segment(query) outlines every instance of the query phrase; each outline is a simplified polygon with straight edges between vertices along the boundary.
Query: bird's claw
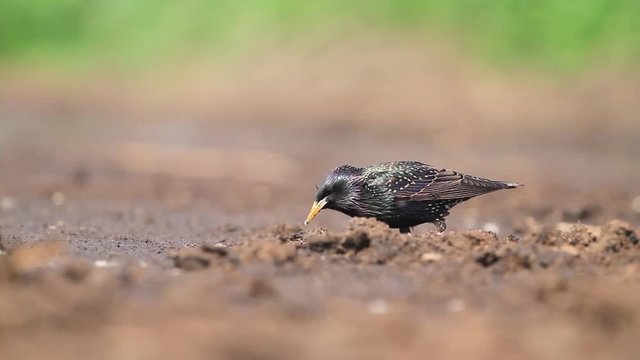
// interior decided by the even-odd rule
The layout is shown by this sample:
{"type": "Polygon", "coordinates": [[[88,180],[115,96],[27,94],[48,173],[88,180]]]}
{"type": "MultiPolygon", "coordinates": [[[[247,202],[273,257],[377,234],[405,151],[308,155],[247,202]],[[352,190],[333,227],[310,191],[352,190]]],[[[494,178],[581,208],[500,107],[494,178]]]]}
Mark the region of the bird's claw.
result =
{"type": "Polygon", "coordinates": [[[446,229],[446,224],[444,220],[440,219],[433,222],[438,232],[441,233],[445,231],[446,229]]]}

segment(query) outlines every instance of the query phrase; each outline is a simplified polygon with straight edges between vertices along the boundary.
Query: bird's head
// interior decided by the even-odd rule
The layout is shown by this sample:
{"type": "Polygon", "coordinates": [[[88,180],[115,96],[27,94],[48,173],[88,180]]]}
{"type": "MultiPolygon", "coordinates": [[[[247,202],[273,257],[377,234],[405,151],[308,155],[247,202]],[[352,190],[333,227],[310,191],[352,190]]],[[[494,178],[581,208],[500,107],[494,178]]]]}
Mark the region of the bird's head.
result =
{"type": "Polygon", "coordinates": [[[363,169],[354,167],[349,165],[343,165],[330,172],[325,178],[321,185],[317,187],[316,197],[311,209],[305,221],[305,226],[324,208],[347,212],[353,211],[355,206],[357,206],[358,192],[358,183],[363,169]]]}

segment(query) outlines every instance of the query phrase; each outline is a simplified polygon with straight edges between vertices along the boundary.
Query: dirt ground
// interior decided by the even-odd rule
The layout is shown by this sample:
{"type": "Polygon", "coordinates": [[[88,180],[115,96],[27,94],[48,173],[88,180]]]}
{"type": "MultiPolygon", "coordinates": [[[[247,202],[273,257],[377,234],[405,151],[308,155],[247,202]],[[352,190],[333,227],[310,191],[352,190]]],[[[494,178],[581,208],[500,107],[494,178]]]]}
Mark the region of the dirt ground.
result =
{"type": "Polygon", "coordinates": [[[0,345],[3,359],[426,359],[516,358],[523,359],[637,359],[640,352],[640,142],[638,82],[610,75],[558,83],[512,78],[435,63],[377,56],[375,62],[365,57],[337,55],[320,61],[270,62],[221,85],[194,85],[191,79],[175,82],[172,90],[130,98],[156,85],[99,81],[61,83],[4,75],[0,91],[0,345]],[[479,197],[454,208],[445,233],[439,235],[430,224],[418,227],[413,235],[403,235],[371,219],[352,219],[325,210],[307,228],[301,225],[314,197],[315,185],[330,168],[346,163],[359,165],[399,159],[418,160],[480,176],[525,183],[526,187],[479,197]],[[272,80],[285,72],[292,75],[274,85],[272,80]]]}

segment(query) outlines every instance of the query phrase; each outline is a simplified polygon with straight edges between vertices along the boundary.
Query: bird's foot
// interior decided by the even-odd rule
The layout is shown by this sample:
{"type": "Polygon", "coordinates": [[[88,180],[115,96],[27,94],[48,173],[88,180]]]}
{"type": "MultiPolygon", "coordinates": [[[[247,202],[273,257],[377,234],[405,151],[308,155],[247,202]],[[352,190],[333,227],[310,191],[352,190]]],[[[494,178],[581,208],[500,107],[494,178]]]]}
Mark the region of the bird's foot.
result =
{"type": "Polygon", "coordinates": [[[399,228],[400,233],[405,234],[410,234],[411,230],[409,227],[401,227],[403,228],[399,228]]]}
{"type": "Polygon", "coordinates": [[[433,222],[438,232],[442,233],[443,232],[446,230],[446,224],[444,220],[443,219],[439,219],[433,222]]]}

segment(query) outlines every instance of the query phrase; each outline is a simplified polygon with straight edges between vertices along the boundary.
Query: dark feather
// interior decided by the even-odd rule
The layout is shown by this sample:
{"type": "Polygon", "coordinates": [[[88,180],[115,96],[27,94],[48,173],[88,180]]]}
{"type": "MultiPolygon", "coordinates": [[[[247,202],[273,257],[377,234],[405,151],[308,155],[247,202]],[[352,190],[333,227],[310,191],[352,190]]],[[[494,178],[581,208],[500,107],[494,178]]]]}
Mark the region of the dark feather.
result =
{"type": "Polygon", "coordinates": [[[462,174],[458,172],[444,169],[438,169],[425,164],[413,162],[409,162],[406,170],[399,174],[395,174],[387,181],[396,201],[416,201],[441,200],[466,199],[494,191],[512,187],[516,185],[462,174]]]}

